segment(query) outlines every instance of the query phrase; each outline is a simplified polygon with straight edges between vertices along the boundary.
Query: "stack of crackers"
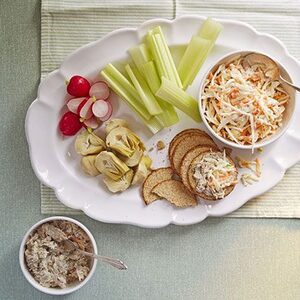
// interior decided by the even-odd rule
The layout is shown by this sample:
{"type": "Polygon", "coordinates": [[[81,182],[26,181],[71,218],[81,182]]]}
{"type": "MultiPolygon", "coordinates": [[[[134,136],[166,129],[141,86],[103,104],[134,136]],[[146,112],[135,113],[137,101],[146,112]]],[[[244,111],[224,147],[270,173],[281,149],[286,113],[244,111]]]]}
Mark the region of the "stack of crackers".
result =
{"type": "MultiPolygon", "coordinates": [[[[175,136],[170,143],[168,151],[168,155],[170,163],[170,167],[156,169],[151,172],[145,180],[142,189],[142,194],[144,201],[147,205],[158,199],[165,199],[176,206],[180,207],[197,206],[197,195],[207,200],[217,200],[214,198],[204,193],[197,192],[197,184],[193,176],[195,167],[201,160],[204,154],[208,152],[220,152],[218,147],[210,136],[205,132],[199,129],[186,129],[175,136]]],[[[226,196],[233,191],[235,184],[226,188],[225,196],[226,196]]],[[[228,157],[232,161],[233,165],[235,163],[228,157]]]]}

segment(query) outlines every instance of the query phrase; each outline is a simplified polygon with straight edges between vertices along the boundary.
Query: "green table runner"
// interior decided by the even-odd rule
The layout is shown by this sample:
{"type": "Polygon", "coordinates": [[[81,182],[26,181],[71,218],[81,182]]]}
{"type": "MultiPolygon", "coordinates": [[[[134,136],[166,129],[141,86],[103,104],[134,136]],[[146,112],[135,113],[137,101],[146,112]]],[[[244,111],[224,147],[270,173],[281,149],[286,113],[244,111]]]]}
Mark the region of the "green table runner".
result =
{"type": "MultiPolygon", "coordinates": [[[[124,1],[108,0],[104,1],[88,0],[84,1],[80,0],[42,0],[41,57],[41,74],[42,78],[59,66],[65,56],[80,46],[100,38],[110,31],[122,27],[134,27],[149,19],[161,17],[170,19],[183,14],[196,14],[215,17],[234,19],[247,22],[260,31],[273,34],[285,43],[291,54],[300,60],[300,10],[296,0],[292,0],[288,2],[277,0],[270,1],[266,0],[231,0],[227,1],[217,0],[206,1],[194,0],[156,0],[148,1],[136,0],[124,1]]],[[[265,194],[249,202],[237,211],[229,215],[229,217],[255,217],[300,218],[300,163],[289,170],[282,181],[274,188],[265,194]]],[[[66,207],[57,200],[53,191],[47,187],[41,184],[41,212],[47,214],[77,214],[82,213],[66,207]]]]}

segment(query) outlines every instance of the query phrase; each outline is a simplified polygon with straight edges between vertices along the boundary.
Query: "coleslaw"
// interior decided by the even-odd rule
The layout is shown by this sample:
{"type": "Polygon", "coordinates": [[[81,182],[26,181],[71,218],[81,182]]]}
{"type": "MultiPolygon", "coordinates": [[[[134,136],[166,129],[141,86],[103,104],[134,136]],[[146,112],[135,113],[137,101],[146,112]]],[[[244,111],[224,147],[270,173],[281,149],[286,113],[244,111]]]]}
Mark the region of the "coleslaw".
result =
{"type": "Polygon", "coordinates": [[[235,166],[231,160],[226,157],[226,152],[224,151],[222,152],[208,152],[204,154],[201,160],[195,165],[193,177],[195,178],[197,184],[196,188],[198,192],[203,193],[216,199],[221,199],[225,197],[226,188],[232,185],[237,183],[237,171],[235,166]]]}
{"type": "Polygon", "coordinates": [[[285,107],[289,100],[289,95],[284,89],[278,80],[272,80],[266,77],[259,64],[251,66],[243,62],[243,57],[239,56],[227,64],[221,64],[214,73],[210,72],[205,82],[202,98],[202,108],[206,119],[214,131],[220,136],[241,145],[250,145],[254,146],[256,142],[264,139],[274,134],[282,125],[285,107]]]}

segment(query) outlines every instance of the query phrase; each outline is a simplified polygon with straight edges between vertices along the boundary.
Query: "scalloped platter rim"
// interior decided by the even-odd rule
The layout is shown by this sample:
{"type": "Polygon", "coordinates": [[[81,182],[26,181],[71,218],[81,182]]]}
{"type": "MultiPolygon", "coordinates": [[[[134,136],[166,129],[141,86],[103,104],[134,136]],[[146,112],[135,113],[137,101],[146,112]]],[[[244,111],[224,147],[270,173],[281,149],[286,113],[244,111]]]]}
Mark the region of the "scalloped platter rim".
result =
{"type": "MultiPolygon", "coordinates": [[[[120,194],[109,194],[98,178],[89,178],[82,173],[79,166],[79,158],[73,149],[74,137],[68,138],[63,138],[59,135],[57,127],[66,93],[64,80],[75,74],[80,74],[90,79],[96,79],[101,69],[107,63],[127,58],[127,49],[139,42],[148,29],[156,25],[160,25],[165,33],[168,44],[172,46],[186,44],[190,38],[197,30],[205,18],[201,16],[186,15],[173,20],[155,19],[147,21],[137,28],[124,28],[113,31],[101,39],[81,47],[65,58],[59,69],[52,72],[42,81],[39,87],[37,99],[30,105],[26,116],[25,127],[32,167],[36,175],[41,182],[54,190],[57,197],[65,206],[81,210],[92,218],[103,222],[129,224],[150,228],[156,228],[163,227],[169,224],[186,225],[198,223],[210,216],[219,217],[230,213],[236,210],[248,201],[272,188],[282,179],[286,170],[300,160],[300,126],[294,118],[285,134],[276,142],[266,147],[260,155],[263,170],[261,180],[249,187],[244,187],[239,183],[233,193],[220,201],[213,202],[200,200],[198,207],[181,209],[175,208],[165,201],[157,201],[148,206],[143,203],[138,186],[134,187],[120,194]]],[[[248,24],[237,21],[221,19],[215,19],[223,24],[224,28],[218,39],[215,47],[200,71],[192,86],[188,90],[193,96],[197,97],[201,79],[210,66],[227,53],[238,50],[250,50],[264,52],[278,60],[286,69],[296,84],[300,85],[297,75],[300,71],[300,63],[289,54],[285,46],[276,38],[268,34],[260,33],[248,24]]],[[[184,116],[180,114],[180,122],[171,128],[165,129],[154,136],[149,133],[122,101],[115,99],[113,103],[114,107],[114,116],[127,118],[131,120],[131,128],[137,132],[144,140],[148,149],[154,146],[159,139],[168,143],[176,133],[186,128],[197,127],[204,129],[204,125],[195,123],[184,116]]],[[[159,152],[155,150],[150,153],[155,167],[167,166],[167,148],[159,152]]],[[[296,106],[294,115],[300,115],[299,95],[296,95],[296,106]]],[[[239,150],[233,149],[233,156],[240,154],[239,150]]],[[[243,155],[250,155],[245,149],[243,155]]]]}

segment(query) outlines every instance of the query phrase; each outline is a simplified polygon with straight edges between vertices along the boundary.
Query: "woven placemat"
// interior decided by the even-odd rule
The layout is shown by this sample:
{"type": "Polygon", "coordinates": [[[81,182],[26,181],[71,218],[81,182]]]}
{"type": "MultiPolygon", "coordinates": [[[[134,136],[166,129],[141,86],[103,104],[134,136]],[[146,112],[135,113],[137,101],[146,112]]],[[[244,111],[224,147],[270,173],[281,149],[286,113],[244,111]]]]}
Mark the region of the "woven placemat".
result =
{"type": "MultiPolygon", "coordinates": [[[[100,38],[109,32],[120,27],[137,26],[146,20],[159,17],[171,19],[182,14],[194,14],[240,20],[247,22],[260,31],[269,33],[274,35],[284,42],[291,54],[300,59],[300,13],[297,0],[289,1],[288,5],[280,0],[257,0],[249,1],[243,0],[229,1],[215,0],[206,1],[192,0],[154,0],[150,1],[140,0],[120,1],[64,0],[42,0],[41,57],[41,73],[42,78],[58,67],[66,55],[82,45],[100,38]]],[[[287,171],[283,180],[270,191],[259,197],[250,201],[240,209],[227,216],[229,217],[300,218],[300,163],[287,171]]],[[[45,214],[80,214],[81,212],[66,207],[59,202],[51,189],[41,184],[41,212],[45,214]]]]}

